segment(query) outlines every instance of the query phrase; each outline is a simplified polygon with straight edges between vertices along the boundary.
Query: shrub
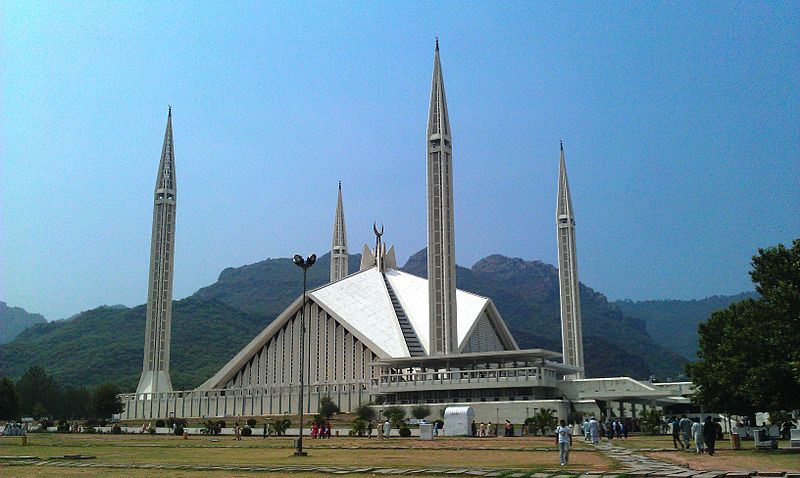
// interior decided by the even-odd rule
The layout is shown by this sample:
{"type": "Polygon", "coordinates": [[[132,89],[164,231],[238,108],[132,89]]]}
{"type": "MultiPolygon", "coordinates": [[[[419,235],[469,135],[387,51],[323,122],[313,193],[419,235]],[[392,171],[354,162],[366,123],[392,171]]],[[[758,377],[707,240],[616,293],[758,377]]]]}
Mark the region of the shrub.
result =
{"type": "Polygon", "coordinates": [[[155,427],[152,426],[148,428],[148,433],[152,435],[155,435],[156,431],[155,427]]]}
{"type": "Polygon", "coordinates": [[[251,418],[246,421],[246,422],[249,427],[255,427],[257,423],[256,419],[252,418],[251,418]]]}
{"type": "Polygon", "coordinates": [[[419,419],[423,419],[431,414],[430,406],[422,405],[414,405],[411,410],[411,414],[414,418],[419,419]]]}
{"type": "Polygon", "coordinates": [[[411,431],[408,427],[402,426],[404,427],[399,428],[399,435],[402,437],[410,437],[411,435],[411,431]]]}
{"type": "Polygon", "coordinates": [[[113,434],[117,435],[122,433],[121,427],[117,424],[114,424],[111,430],[111,434],[113,434]]]}
{"type": "Polygon", "coordinates": [[[653,434],[662,433],[665,424],[663,420],[662,412],[654,408],[650,408],[647,410],[642,412],[639,417],[639,423],[642,431],[646,433],[653,434]]]}
{"type": "Polygon", "coordinates": [[[39,422],[44,431],[49,427],[50,427],[54,426],[54,422],[48,418],[44,418],[39,422]]]}
{"type": "Polygon", "coordinates": [[[276,418],[271,425],[276,434],[280,436],[284,434],[286,430],[290,427],[291,423],[289,419],[285,418],[276,418]]]}
{"type": "Polygon", "coordinates": [[[351,435],[363,436],[366,430],[367,424],[365,420],[358,418],[352,423],[352,427],[349,434],[351,435]]]}
{"type": "Polygon", "coordinates": [[[167,419],[165,423],[166,427],[171,428],[176,428],[180,426],[180,427],[184,428],[189,425],[186,419],[184,419],[171,417],[167,419]]]}
{"type": "Polygon", "coordinates": [[[60,433],[68,433],[71,431],[70,428],[70,424],[66,421],[59,422],[59,423],[57,431],[60,433]]]}
{"type": "Polygon", "coordinates": [[[184,431],[184,427],[182,425],[178,424],[177,424],[174,429],[174,435],[178,436],[182,436],[184,431]]]}
{"type": "Polygon", "coordinates": [[[407,414],[404,408],[396,406],[391,406],[383,409],[383,414],[391,423],[393,427],[398,427],[407,414]]]}
{"type": "Polygon", "coordinates": [[[338,414],[340,411],[339,407],[336,405],[330,397],[323,397],[320,401],[319,412],[324,418],[329,419],[335,414],[338,414]]]}
{"type": "Polygon", "coordinates": [[[249,437],[252,436],[252,428],[248,427],[246,427],[241,430],[241,435],[245,437],[249,437]]]}
{"type": "Polygon", "coordinates": [[[216,422],[216,428],[220,431],[217,431],[217,435],[218,434],[220,433],[222,428],[226,428],[226,423],[224,420],[220,420],[216,422]]]}
{"type": "Polygon", "coordinates": [[[155,423],[155,427],[157,428],[161,428],[166,427],[166,424],[164,420],[162,419],[157,419],[155,423]]]}
{"type": "Polygon", "coordinates": [[[376,417],[376,413],[374,408],[368,404],[364,404],[356,408],[355,412],[359,419],[366,421],[373,421],[376,417]]]}
{"type": "Polygon", "coordinates": [[[442,420],[435,420],[434,423],[437,429],[443,429],[444,425],[444,421],[442,420]]]}

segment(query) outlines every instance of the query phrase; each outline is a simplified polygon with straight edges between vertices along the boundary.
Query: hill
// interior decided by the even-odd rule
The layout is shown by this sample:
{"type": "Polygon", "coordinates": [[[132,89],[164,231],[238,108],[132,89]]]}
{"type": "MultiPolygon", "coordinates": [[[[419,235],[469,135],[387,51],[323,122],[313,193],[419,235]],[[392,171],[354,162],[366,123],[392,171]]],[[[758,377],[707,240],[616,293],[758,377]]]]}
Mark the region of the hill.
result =
{"type": "MultiPolygon", "coordinates": [[[[524,348],[540,347],[561,351],[560,305],[557,267],[538,261],[529,261],[497,255],[492,255],[478,261],[472,268],[457,267],[458,288],[492,298],[520,346],[524,348]]],[[[580,283],[581,306],[585,361],[588,377],[627,375],[638,378],[647,378],[652,374],[661,377],[673,376],[682,371],[686,359],[655,343],[647,333],[642,320],[626,316],[603,295],[580,283]]],[[[426,253],[424,249],[411,257],[402,269],[407,272],[427,277],[426,253]]]]}
{"type": "MultiPolygon", "coordinates": [[[[526,261],[493,255],[479,261],[471,268],[457,267],[457,282],[459,288],[492,298],[521,347],[539,347],[561,351],[558,275],[556,267],[537,261],[526,261]]],[[[586,361],[589,375],[596,376],[628,375],[646,379],[652,374],[663,376],[675,375],[682,370],[685,359],[658,345],[648,336],[643,321],[625,316],[602,295],[583,285],[581,291],[586,361]]],[[[199,290],[195,295],[201,298],[214,299],[247,311],[274,318],[295,298],[302,292],[299,270],[287,259],[270,259],[242,267],[224,269],[216,283],[199,290]]],[[[308,283],[310,288],[323,285],[327,280],[331,255],[325,254],[309,272],[308,283]]],[[[424,249],[409,258],[402,270],[423,277],[427,276],[426,250],[424,249]]],[[[360,262],[360,255],[350,255],[350,272],[356,271],[360,262]]]]}
{"type": "MultiPolygon", "coordinates": [[[[78,314],[73,319],[34,325],[18,336],[13,342],[0,346],[0,374],[18,378],[31,366],[39,365],[63,384],[92,386],[111,381],[128,390],[135,390],[142,369],[145,321],[145,305],[133,308],[101,307],[78,314]]],[[[171,375],[175,388],[183,389],[196,387],[218,370],[226,361],[266,326],[268,320],[262,316],[244,312],[217,301],[191,297],[174,302],[172,324],[171,375]]]]}
{"type": "Polygon", "coordinates": [[[0,344],[7,343],[11,341],[27,328],[35,324],[47,322],[44,316],[36,313],[31,313],[20,307],[10,307],[4,302],[0,300],[0,344]]]}
{"type": "Polygon", "coordinates": [[[691,360],[695,360],[698,347],[698,325],[707,320],[714,311],[727,308],[730,304],[759,296],[754,292],[744,292],[733,296],[712,296],[704,299],[685,301],[679,300],[615,301],[614,304],[626,315],[639,318],[645,322],[647,331],[656,342],[691,360]]]}
{"type": "MultiPolygon", "coordinates": [[[[171,375],[175,389],[194,388],[211,376],[281,312],[302,292],[301,271],[286,257],[221,271],[218,281],[173,304],[171,375]]],[[[22,333],[11,343],[0,345],[0,374],[18,378],[31,365],[40,365],[65,384],[89,386],[111,381],[128,390],[134,390],[141,371],[145,322],[145,307],[124,308],[104,306],[78,314],[69,320],[34,325],[22,333]]],[[[556,268],[548,264],[493,255],[479,261],[470,268],[458,267],[457,278],[459,288],[492,298],[521,347],[537,347],[561,350],[558,277],[556,268]]],[[[685,359],[657,344],[648,336],[643,320],[627,317],[601,294],[581,284],[581,293],[586,361],[589,376],[627,375],[639,378],[673,375],[682,369],[685,359]]],[[[325,284],[329,275],[330,255],[326,254],[309,270],[308,285],[312,288],[325,284]]],[[[425,277],[427,272],[425,249],[410,258],[402,270],[425,277]]],[[[357,271],[360,255],[350,255],[350,272],[357,271]]]]}

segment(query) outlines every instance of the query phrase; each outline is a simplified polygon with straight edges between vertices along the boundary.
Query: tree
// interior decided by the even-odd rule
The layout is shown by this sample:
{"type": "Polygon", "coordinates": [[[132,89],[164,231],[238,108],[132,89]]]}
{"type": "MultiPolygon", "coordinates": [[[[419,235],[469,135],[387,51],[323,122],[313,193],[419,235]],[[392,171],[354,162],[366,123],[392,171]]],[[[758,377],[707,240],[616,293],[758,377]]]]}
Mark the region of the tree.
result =
{"type": "Polygon", "coordinates": [[[32,415],[34,406],[39,403],[47,410],[54,410],[58,408],[58,403],[60,399],[60,388],[53,378],[47,374],[43,368],[39,366],[33,366],[28,369],[19,380],[16,386],[20,404],[19,411],[21,415],[32,415]]]}
{"type": "Polygon", "coordinates": [[[525,421],[529,428],[540,431],[542,435],[546,434],[548,430],[553,429],[557,426],[558,420],[555,414],[555,410],[543,408],[538,411],[534,416],[527,419],[525,421]]]}
{"type": "Polygon", "coordinates": [[[2,377],[0,380],[0,420],[12,420],[18,418],[19,414],[19,398],[13,382],[7,377],[2,377]]]}
{"type": "Polygon", "coordinates": [[[699,361],[687,365],[687,372],[697,388],[694,400],[710,409],[732,414],[752,416],[755,411],[789,410],[797,407],[797,398],[800,394],[800,349],[795,342],[800,334],[800,239],[794,241],[791,249],[781,245],[766,249],[759,249],[759,255],[753,257],[751,277],[761,298],[742,301],[714,313],[708,321],[699,326],[699,361]]]}
{"type": "Polygon", "coordinates": [[[642,430],[646,433],[653,434],[658,434],[662,432],[665,424],[663,420],[663,415],[660,410],[651,407],[641,413],[638,420],[642,430]]]}
{"type": "Polygon", "coordinates": [[[363,404],[356,408],[355,412],[359,419],[366,421],[373,421],[376,417],[376,413],[374,408],[368,404],[363,404]]]}
{"type": "Polygon", "coordinates": [[[411,410],[411,414],[414,418],[419,419],[423,419],[431,414],[430,406],[422,405],[414,405],[411,410]]]}
{"type": "Polygon", "coordinates": [[[383,410],[383,414],[391,423],[393,427],[398,427],[405,417],[406,416],[406,412],[404,408],[396,406],[389,406],[383,410]]]}
{"type": "Polygon", "coordinates": [[[329,419],[335,414],[339,413],[340,411],[339,407],[336,405],[330,397],[322,397],[320,401],[319,412],[324,418],[329,419]]]}
{"type": "Polygon", "coordinates": [[[97,387],[92,397],[92,402],[91,406],[92,410],[98,417],[109,418],[113,415],[121,413],[124,409],[123,405],[119,397],[121,391],[117,385],[111,383],[107,383],[97,387]]]}

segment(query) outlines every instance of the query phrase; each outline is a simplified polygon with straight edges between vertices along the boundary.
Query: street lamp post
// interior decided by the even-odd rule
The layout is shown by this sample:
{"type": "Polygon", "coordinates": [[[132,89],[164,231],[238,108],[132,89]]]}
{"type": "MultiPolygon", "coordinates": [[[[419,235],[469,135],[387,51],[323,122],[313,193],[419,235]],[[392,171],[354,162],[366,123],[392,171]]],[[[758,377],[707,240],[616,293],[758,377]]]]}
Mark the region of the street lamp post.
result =
{"type": "Polygon", "coordinates": [[[303,438],[304,390],[304,367],[305,321],[307,270],[316,262],[316,254],[311,254],[304,260],[302,256],[298,254],[293,258],[294,264],[303,269],[303,299],[301,308],[300,329],[299,354],[300,358],[299,370],[300,382],[299,405],[299,436],[296,445],[294,456],[308,456],[303,450],[302,442],[303,438]]]}

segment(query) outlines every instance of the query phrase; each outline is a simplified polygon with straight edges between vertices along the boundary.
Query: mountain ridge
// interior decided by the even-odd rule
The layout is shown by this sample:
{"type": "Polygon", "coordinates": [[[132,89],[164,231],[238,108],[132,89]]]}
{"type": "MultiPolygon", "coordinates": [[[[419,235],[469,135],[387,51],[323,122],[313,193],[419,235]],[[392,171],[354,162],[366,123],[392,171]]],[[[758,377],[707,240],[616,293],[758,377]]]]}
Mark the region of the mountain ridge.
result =
{"type": "Polygon", "coordinates": [[[33,325],[47,322],[46,318],[41,314],[29,312],[23,308],[19,307],[11,306],[0,300],[0,344],[11,342],[21,333],[26,329],[33,325]]]}

